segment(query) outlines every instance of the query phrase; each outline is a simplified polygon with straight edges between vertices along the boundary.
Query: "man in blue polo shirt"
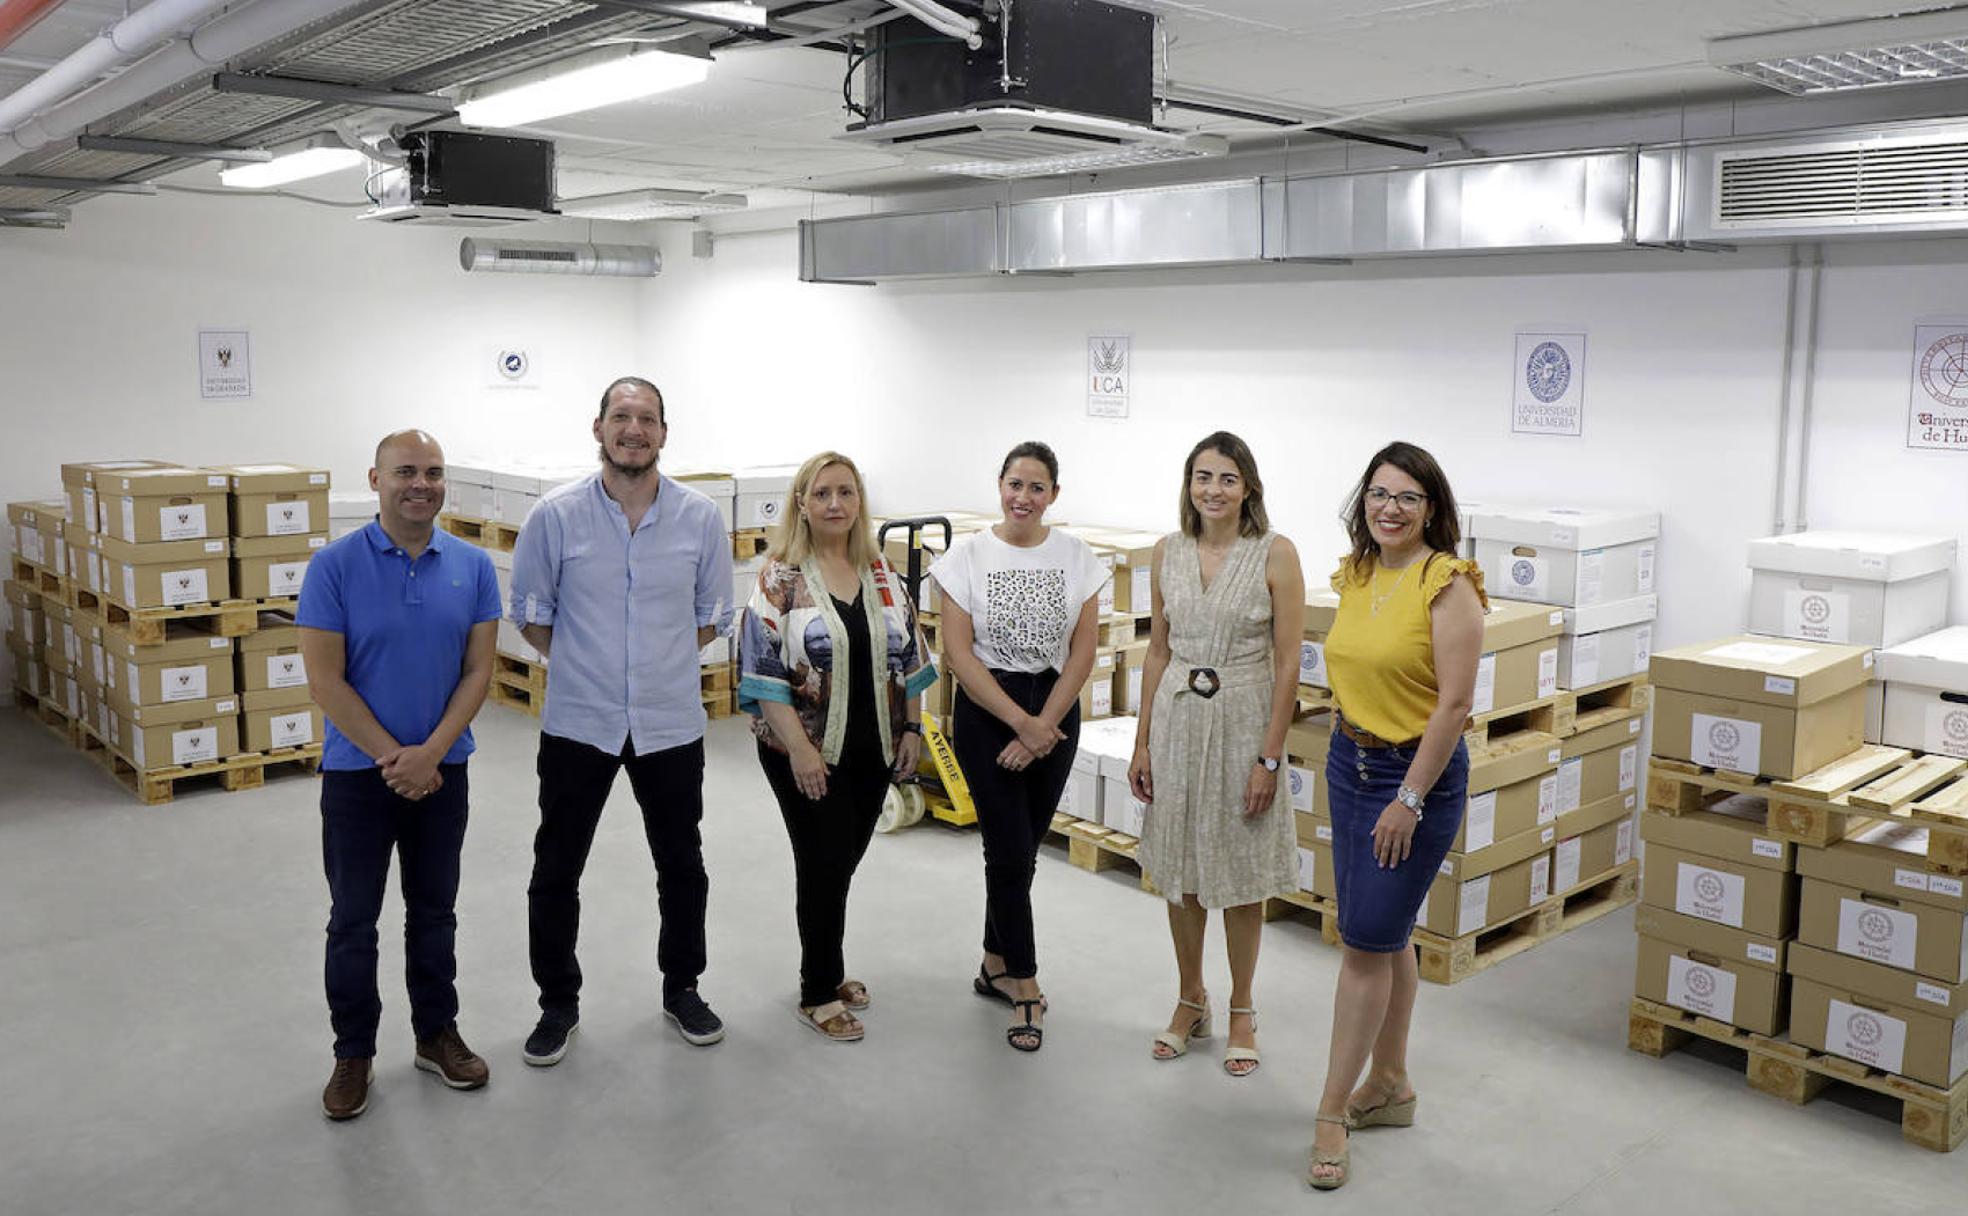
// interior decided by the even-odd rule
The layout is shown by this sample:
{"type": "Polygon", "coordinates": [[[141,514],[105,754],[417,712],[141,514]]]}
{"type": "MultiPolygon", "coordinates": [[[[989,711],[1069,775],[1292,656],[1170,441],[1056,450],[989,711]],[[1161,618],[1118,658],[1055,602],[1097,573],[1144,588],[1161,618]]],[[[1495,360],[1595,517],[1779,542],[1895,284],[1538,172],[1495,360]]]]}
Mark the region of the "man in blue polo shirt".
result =
{"type": "Polygon", "coordinates": [[[530,956],[542,1017],[522,1050],[526,1063],[546,1067],[561,1060],[577,1022],[582,975],[576,956],[580,881],[602,810],[618,773],[626,768],[656,868],[661,924],[657,950],[665,1015],[688,1043],[704,1047],[723,1039],[723,1025],[696,989],[706,963],[705,919],[708,890],[700,837],[706,717],[700,698],[699,650],[731,624],[731,545],[723,519],[710,499],[657,472],[658,455],[668,436],[662,397],[647,380],[626,376],[605,389],[592,430],[600,447],[601,469],[545,495],[523,525],[514,554],[510,614],[531,644],[551,657],[538,760],[540,819],[529,891],[530,956]]]}
{"type": "Polygon", "coordinates": [[[337,1061],[322,1100],[329,1119],[351,1119],[366,1110],[381,1006],[377,983],[377,929],[393,850],[400,856],[407,977],[416,1044],[414,1064],[456,1089],[484,1086],[489,1068],[464,1043],[456,1028],[455,906],[468,805],[467,758],[474,748],[469,726],[489,690],[500,605],[495,570],[484,551],[433,527],[445,497],[443,452],[432,436],[415,430],[391,434],[379,444],[369,480],[379,499],[377,519],[319,552],[312,561],[296,613],[310,692],[328,720],[322,764],[323,857],[331,898],[324,971],[337,1061]]]}

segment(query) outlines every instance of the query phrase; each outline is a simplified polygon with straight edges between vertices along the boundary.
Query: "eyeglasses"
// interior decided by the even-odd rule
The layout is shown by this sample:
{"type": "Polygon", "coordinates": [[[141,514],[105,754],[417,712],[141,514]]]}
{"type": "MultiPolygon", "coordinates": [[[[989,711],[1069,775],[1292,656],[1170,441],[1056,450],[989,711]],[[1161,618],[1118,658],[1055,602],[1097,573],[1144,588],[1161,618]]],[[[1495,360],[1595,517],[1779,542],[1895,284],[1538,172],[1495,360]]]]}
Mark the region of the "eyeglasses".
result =
{"type": "Polygon", "coordinates": [[[1391,498],[1404,511],[1413,512],[1428,500],[1428,496],[1414,492],[1391,493],[1382,487],[1372,486],[1365,491],[1364,497],[1367,504],[1375,508],[1384,507],[1391,498]]]}

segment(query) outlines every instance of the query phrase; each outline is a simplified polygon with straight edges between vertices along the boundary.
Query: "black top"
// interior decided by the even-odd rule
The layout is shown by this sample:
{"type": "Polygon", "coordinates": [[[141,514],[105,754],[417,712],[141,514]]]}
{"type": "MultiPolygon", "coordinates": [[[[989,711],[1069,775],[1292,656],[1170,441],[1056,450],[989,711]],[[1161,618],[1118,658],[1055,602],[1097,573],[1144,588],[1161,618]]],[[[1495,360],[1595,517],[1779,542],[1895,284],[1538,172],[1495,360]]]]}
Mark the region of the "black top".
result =
{"type": "Polygon", "coordinates": [[[845,665],[837,661],[834,666],[834,695],[846,694],[848,698],[847,721],[840,762],[841,767],[882,767],[886,766],[876,714],[887,710],[878,702],[870,648],[869,627],[862,596],[858,594],[851,603],[833,596],[834,605],[848,635],[849,647],[845,665]],[[841,681],[844,671],[847,677],[844,688],[841,681]]]}

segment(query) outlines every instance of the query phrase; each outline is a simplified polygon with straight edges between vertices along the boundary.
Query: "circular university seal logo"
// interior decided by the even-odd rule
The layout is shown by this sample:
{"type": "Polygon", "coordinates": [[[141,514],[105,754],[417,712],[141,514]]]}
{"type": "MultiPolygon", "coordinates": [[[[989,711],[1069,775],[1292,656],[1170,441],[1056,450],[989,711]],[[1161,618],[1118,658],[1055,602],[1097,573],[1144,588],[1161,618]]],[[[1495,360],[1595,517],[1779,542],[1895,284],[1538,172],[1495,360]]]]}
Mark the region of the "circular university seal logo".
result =
{"type": "Polygon", "coordinates": [[[1712,725],[1709,732],[1709,742],[1714,749],[1731,753],[1741,742],[1741,733],[1738,728],[1728,722],[1720,722],[1712,725]]]}
{"type": "Polygon", "coordinates": [[[1848,1036],[1853,1043],[1863,1047],[1871,1047],[1877,1045],[1883,1038],[1883,1029],[1877,1018],[1868,1013],[1860,1012],[1851,1015],[1848,1019],[1848,1036]]]}
{"type": "Polygon", "coordinates": [[[1561,398],[1568,388],[1572,373],[1572,362],[1562,345],[1547,341],[1535,347],[1526,362],[1525,371],[1526,384],[1533,397],[1542,403],[1549,404],[1561,398]]]}
{"type": "Polygon", "coordinates": [[[1293,767],[1290,771],[1289,780],[1289,791],[1291,796],[1296,797],[1302,794],[1304,782],[1303,776],[1297,768],[1293,767]]]}
{"type": "Polygon", "coordinates": [[[531,361],[523,350],[509,349],[501,351],[498,360],[499,373],[507,380],[517,380],[525,377],[531,361]]]}
{"type": "Polygon", "coordinates": [[[1698,998],[1707,999],[1714,994],[1716,987],[1715,979],[1712,973],[1704,968],[1691,968],[1686,975],[1685,983],[1690,994],[1698,998]]]}
{"type": "Polygon", "coordinates": [[[781,509],[781,504],[775,500],[768,499],[760,503],[758,507],[758,515],[768,523],[776,522],[778,516],[781,509]]]}
{"type": "Polygon", "coordinates": [[[1920,358],[1918,374],[1922,388],[1938,404],[1951,407],[1968,406],[1968,334],[1949,335],[1931,344],[1920,358]]]}
{"type": "Polygon", "coordinates": [[[1695,878],[1694,887],[1696,895],[1705,902],[1716,903],[1723,899],[1725,892],[1724,885],[1719,877],[1711,873],[1702,873],[1695,878]]]}
{"type": "Polygon", "coordinates": [[[1801,614],[1807,623],[1815,625],[1822,625],[1831,616],[1831,607],[1828,600],[1823,595],[1813,594],[1803,598],[1800,607],[1801,614]]]}
{"type": "Polygon", "coordinates": [[[1521,587],[1530,586],[1536,581],[1536,569],[1533,563],[1527,560],[1518,560],[1511,566],[1510,577],[1514,585],[1521,587]]]}
{"type": "Polygon", "coordinates": [[[1875,910],[1868,910],[1858,918],[1857,926],[1862,936],[1871,942],[1877,944],[1889,941],[1893,935],[1893,926],[1890,918],[1883,913],[1875,910]]]}
{"type": "Polygon", "coordinates": [[[1943,719],[1942,727],[1945,737],[1954,745],[1968,744],[1968,710],[1956,709],[1950,711],[1943,719]]]}

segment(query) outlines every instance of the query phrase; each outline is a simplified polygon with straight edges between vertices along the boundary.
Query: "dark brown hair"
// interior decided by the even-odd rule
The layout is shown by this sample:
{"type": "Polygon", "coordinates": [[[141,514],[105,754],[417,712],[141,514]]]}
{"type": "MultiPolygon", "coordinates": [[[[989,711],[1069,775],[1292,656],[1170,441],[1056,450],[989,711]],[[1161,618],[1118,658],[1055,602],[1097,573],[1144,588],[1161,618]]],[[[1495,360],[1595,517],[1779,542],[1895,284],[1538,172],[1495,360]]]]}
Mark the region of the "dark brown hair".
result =
{"type": "Polygon", "coordinates": [[[1058,483],[1059,467],[1057,457],[1049,445],[1039,441],[1026,441],[1015,446],[1005,457],[1000,470],[1000,480],[1004,477],[1012,463],[1019,459],[1033,459],[1044,465],[1047,470],[1049,478],[1056,488],[1058,483]]]}
{"type": "Polygon", "coordinates": [[[1428,515],[1423,526],[1423,542],[1431,552],[1426,562],[1437,556],[1456,556],[1461,540],[1459,512],[1450,484],[1437,460],[1423,448],[1403,441],[1394,441],[1371,457],[1340,518],[1353,545],[1348,564],[1355,578],[1370,570],[1381,549],[1371,534],[1365,497],[1375,472],[1384,465],[1392,465],[1418,482],[1427,498],[1428,515]]]}
{"type": "Polygon", "coordinates": [[[1191,499],[1190,491],[1196,459],[1205,451],[1214,451],[1232,461],[1245,482],[1246,494],[1241,506],[1240,535],[1260,536],[1269,530],[1268,514],[1265,508],[1263,487],[1254,456],[1246,443],[1237,436],[1227,431],[1217,431],[1194,445],[1185,462],[1179,509],[1182,531],[1190,537],[1201,537],[1202,519],[1191,499]]]}
{"type": "Polygon", "coordinates": [[[643,378],[632,376],[625,376],[615,380],[606,388],[601,396],[597,417],[598,421],[606,416],[609,407],[611,394],[617,389],[625,386],[644,390],[652,394],[658,402],[659,412],[659,424],[667,427],[666,410],[662,394],[653,383],[643,378]]]}

